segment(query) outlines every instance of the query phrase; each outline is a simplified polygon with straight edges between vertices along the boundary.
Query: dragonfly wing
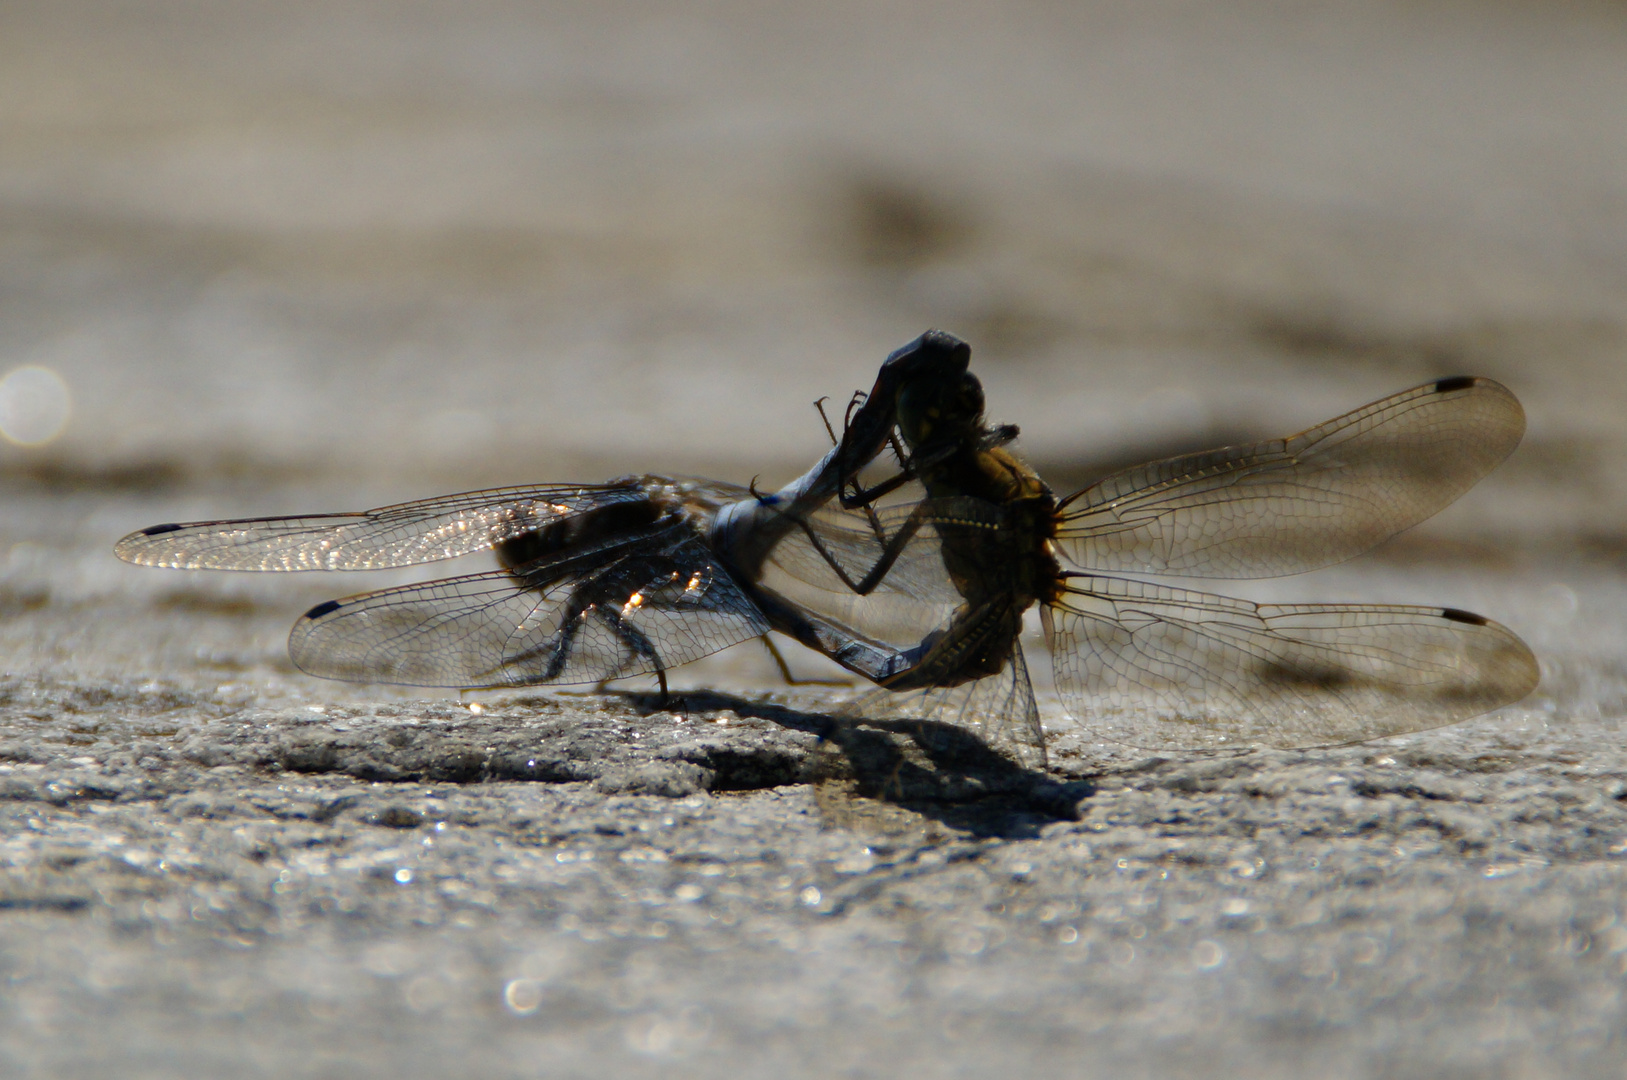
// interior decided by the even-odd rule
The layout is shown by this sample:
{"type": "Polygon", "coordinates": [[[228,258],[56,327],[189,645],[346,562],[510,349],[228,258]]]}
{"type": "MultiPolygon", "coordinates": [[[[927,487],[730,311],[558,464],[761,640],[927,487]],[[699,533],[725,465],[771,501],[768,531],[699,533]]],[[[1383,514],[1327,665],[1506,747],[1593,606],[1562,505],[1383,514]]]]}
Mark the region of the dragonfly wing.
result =
{"type": "Polygon", "coordinates": [[[353,681],[470,688],[594,682],[665,670],[767,632],[767,621],[730,575],[695,537],[660,538],[571,559],[531,564],[515,572],[495,571],[372,592],[317,606],[296,622],[288,648],[295,665],[311,675],[353,681]]]}
{"type": "Polygon", "coordinates": [[[887,542],[913,507],[896,507],[878,511],[874,523],[862,512],[828,508],[808,516],[769,550],[758,583],[804,608],[838,620],[870,636],[904,645],[913,644],[948,618],[963,599],[946,571],[936,531],[930,522],[901,548],[897,558],[872,591],[862,597],[850,586],[863,580],[883,556],[887,542]]]}
{"type": "Polygon", "coordinates": [[[852,584],[866,577],[885,555],[892,560],[867,597],[893,594],[928,604],[958,604],[963,598],[945,566],[941,543],[946,536],[1003,529],[1008,522],[1002,507],[973,497],[953,497],[918,501],[874,510],[872,517],[863,512],[827,508],[810,515],[773,548],[765,562],[765,576],[778,573],[831,596],[853,596],[852,584]]]}
{"type": "Polygon", "coordinates": [[[641,483],[629,480],[602,485],[554,485],[504,488],[456,494],[353,513],[281,517],[159,525],[128,535],[116,544],[114,553],[129,563],[167,568],[266,571],[327,570],[362,570],[404,566],[446,559],[490,548],[593,510],[619,507],[635,514],[648,497],[641,483]]]}
{"type": "Polygon", "coordinates": [[[1033,689],[1022,648],[1019,642],[1013,647],[1010,662],[996,675],[973,682],[958,691],[954,688],[927,691],[924,702],[940,717],[958,725],[982,731],[992,745],[1008,750],[1022,765],[1042,771],[1046,764],[1045,740],[1033,689]]]}
{"type": "Polygon", "coordinates": [[[1110,476],[1067,500],[1056,538],[1061,552],[1071,563],[1092,570],[1226,578],[1270,577],[1302,572],[1347,560],[1446,507],[1511,453],[1524,432],[1524,413],[1512,393],[1493,380],[1463,377],[1439,380],[1394,395],[1286,439],[1214,450],[1150,463],[1110,476]]]}
{"type": "Polygon", "coordinates": [[[1066,591],[1043,612],[1058,687],[1069,710],[1091,730],[1112,741],[1148,748],[1206,748],[1258,745],[1302,747],[1351,743],[1447,725],[1517,701],[1538,685],[1538,664],[1525,643],[1505,627],[1470,613],[1436,607],[1345,604],[1258,605],[1247,601],[1109,577],[1071,574],[1066,591]]]}
{"type": "Polygon", "coordinates": [[[990,746],[1005,752],[1026,768],[1044,770],[1046,762],[1045,740],[1032,685],[1020,643],[1011,650],[1010,659],[995,675],[950,687],[931,687],[924,690],[900,692],[880,689],[865,694],[840,709],[842,715],[876,718],[885,717],[943,723],[974,732],[990,746]]]}

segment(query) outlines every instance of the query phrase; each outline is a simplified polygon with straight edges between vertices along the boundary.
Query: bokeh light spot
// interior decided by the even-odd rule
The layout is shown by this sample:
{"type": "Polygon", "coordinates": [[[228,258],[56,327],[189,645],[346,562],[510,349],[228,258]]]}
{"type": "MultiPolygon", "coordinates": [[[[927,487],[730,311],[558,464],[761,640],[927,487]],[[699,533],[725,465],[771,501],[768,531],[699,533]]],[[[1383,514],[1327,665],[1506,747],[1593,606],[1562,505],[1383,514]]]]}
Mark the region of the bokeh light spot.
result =
{"type": "Polygon", "coordinates": [[[51,369],[35,365],[24,365],[13,370],[0,379],[0,436],[15,444],[32,447],[45,445],[59,436],[66,427],[71,414],[71,394],[65,381],[51,369]]]}

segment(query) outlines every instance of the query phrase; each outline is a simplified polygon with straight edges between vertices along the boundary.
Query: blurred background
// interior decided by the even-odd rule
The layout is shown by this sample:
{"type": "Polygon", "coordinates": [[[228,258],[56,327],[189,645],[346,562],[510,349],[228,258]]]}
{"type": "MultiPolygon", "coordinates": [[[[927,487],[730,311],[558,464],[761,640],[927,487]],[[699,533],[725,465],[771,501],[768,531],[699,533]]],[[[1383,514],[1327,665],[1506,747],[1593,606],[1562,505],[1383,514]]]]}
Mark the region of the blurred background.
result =
{"type": "MultiPolygon", "coordinates": [[[[1282,435],[1432,376],[1471,372],[1508,382],[1530,412],[1527,442],[1481,489],[1390,554],[1421,570],[1542,568],[1522,605],[1560,630],[1589,599],[1589,580],[1623,570],[1627,527],[1627,9],[1616,3],[900,3],[751,4],[244,2],[11,2],[0,6],[0,538],[6,613],[64,616],[49,647],[26,619],[7,630],[10,668],[94,662],[87,617],[119,600],[199,615],[179,577],[124,568],[108,552],[118,534],[159,520],[353,508],[488,484],[601,479],[632,470],[787,480],[829,445],[811,402],[868,387],[884,354],[932,325],[970,340],[995,419],[1021,424],[1023,451],[1064,491],[1113,466],[1237,438],[1282,435]]],[[[1495,577],[1429,599],[1499,612],[1495,577]]],[[[214,581],[211,590],[278,589],[277,628],[299,609],[287,586],[214,581]]]]}

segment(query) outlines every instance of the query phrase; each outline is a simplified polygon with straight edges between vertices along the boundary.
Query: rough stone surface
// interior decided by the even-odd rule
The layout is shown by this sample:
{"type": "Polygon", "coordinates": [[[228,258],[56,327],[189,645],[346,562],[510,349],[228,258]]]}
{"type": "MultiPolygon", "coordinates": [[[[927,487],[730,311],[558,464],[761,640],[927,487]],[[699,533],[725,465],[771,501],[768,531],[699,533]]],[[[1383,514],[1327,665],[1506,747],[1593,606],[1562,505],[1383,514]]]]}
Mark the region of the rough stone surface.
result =
{"type": "Polygon", "coordinates": [[[8,682],[0,756],[0,963],[10,986],[0,1047],[16,1075],[92,1073],[116,1058],[124,1075],[526,1073],[543,1060],[557,1074],[766,1075],[802,1061],[814,1072],[1160,1075],[1249,1069],[1261,1075],[1614,1075],[1621,1062],[1627,968],[1627,762],[1619,717],[1551,723],[1527,709],[1416,738],[1333,751],[1147,756],[1057,737],[1054,774],[1034,777],[948,731],[839,729],[803,701],[697,693],[666,711],[644,696],[494,699],[476,712],[451,702],[283,708],[154,686],[95,688],[39,680],[8,682]]]}

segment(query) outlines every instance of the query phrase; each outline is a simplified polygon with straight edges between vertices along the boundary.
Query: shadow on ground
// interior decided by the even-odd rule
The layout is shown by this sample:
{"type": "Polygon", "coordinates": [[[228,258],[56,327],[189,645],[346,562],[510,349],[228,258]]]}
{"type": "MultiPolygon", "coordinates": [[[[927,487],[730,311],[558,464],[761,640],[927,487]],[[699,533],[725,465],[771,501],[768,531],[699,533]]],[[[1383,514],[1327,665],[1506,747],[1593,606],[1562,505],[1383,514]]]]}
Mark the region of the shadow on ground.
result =
{"type": "MultiPolygon", "coordinates": [[[[703,714],[730,712],[743,718],[766,720],[787,729],[819,737],[805,761],[802,781],[815,783],[821,810],[829,827],[892,830],[910,827],[911,816],[974,835],[1016,838],[1034,837],[1046,823],[1079,819],[1078,803],[1095,792],[1091,780],[1063,782],[1015,763],[968,730],[937,721],[854,719],[711,691],[683,694],[683,707],[703,714]]],[[[626,700],[648,715],[667,710],[658,694],[629,694],[626,700]]]]}

